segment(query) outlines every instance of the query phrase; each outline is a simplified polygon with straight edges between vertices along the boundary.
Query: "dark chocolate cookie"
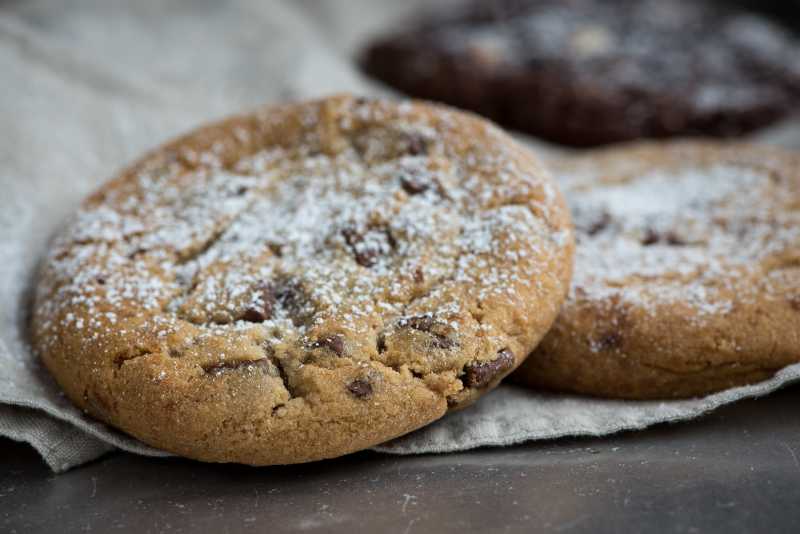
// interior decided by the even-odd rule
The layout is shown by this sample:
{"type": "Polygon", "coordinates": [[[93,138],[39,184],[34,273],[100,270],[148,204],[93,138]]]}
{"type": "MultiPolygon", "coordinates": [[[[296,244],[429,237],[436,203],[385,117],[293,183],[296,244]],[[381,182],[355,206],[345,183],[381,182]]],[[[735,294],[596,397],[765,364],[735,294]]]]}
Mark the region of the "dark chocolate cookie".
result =
{"type": "Polygon", "coordinates": [[[445,102],[476,111],[507,126],[568,145],[587,146],[640,138],[659,138],[680,135],[736,136],[769,124],[787,115],[800,99],[800,44],[788,31],[756,14],[711,3],[671,0],[502,0],[467,4],[460,11],[444,15],[430,15],[409,28],[371,43],[362,60],[363,67],[368,73],[411,95],[445,102]]]}

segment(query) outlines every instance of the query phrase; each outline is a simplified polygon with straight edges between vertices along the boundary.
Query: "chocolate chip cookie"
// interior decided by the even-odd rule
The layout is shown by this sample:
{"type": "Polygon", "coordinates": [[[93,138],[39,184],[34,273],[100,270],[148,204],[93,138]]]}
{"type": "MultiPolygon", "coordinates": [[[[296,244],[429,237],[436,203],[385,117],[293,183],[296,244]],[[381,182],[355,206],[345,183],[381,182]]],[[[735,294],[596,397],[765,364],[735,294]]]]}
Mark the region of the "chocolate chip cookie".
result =
{"type": "Polygon", "coordinates": [[[640,138],[660,138],[677,135],[736,136],[774,122],[790,113],[800,103],[800,42],[785,29],[759,15],[707,1],[660,0],[478,0],[450,13],[429,15],[399,31],[370,43],[361,62],[366,72],[411,95],[438,100],[480,113],[510,127],[566,145],[588,146],[640,138]]]}
{"type": "Polygon", "coordinates": [[[556,324],[514,377],[520,382],[538,387],[612,397],[640,399],[696,396],[766,379],[783,367],[800,361],[800,154],[747,145],[682,142],[663,144],[641,144],[600,151],[554,163],[575,219],[577,242],[575,273],[570,293],[556,324]]]}
{"type": "Polygon", "coordinates": [[[93,194],[51,244],[38,280],[32,329],[34,346],[70,399],[91,415],[167,451],[202,460],[263,465],[312,461],[362,449],[419,428],[487,393],[526,357],[554,321],[569,285],[574,241],[568,211],[557,189],[534,156],[493,125],[475,117],[434,105],[337,97],[267,108],[200,129],[152,152],[93,194]]]}

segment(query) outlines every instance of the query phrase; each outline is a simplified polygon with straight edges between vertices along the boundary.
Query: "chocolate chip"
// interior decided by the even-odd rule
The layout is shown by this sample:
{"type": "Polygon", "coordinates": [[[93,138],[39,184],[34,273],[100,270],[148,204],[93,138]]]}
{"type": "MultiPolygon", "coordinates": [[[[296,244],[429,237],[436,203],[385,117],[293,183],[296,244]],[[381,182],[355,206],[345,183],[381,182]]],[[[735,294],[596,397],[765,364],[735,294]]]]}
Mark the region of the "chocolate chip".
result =
{"type": "Polygon", "coordinates": [[[266,244],[268,245],[267,246],[272,253],[276,256],[278,257],[282,257],[283,255],[283,251],[284,245],[279,243],[270,242],[266,244]]]}
{"type": "Polygon", "coordinates": [[[611,215],[604,211],[600,218],[588,227],[586,231],[588,235],[593,236],[601,232],[608,227],[611,222],[611,215]]]}
{"type": "Polygon", "coordinates": [[[513,367],[515,362],[514,354],[508,349],[504,349],[498,352],[497,356],[494,360],[487,362],[476,362],[466,365],[464,369],[464,376],[462,380],[466,387],[479,388],[487,386],[496,378],[513,367]]]}
{"type": "Polygon", "coordinates": [[[355,258],[357,263],[362,266],[367,267],[372,267],[377,261],[377,252],[373,249],[367,249],[355,252],[355,258]]]}
{"type": "Polygon", "coordinates": [[[681,246],[686,245],[686,241],[672,231],[667,232],[666,234],[662,234],[651,228],[647,228],[641,242],[643,246],[648,246],[662,242],[672,246],[681,246]]]}
{"type": "Polygon", "coordinates": [[[673,232],[669,232],[666,236],[666,241],[668,245],[675,246],[682,246],[686,244],[686,241],[679,236],[673,232]]]}
{"type": "Polygon", "coordinates": [[[131,259],[135,259],[136,257],[141,255],[147,252],[147,249],[140,247],[138,247],[128,254],[128,258],[131,259]]]}
{"type": "Polygon", "coordinates": [[[660,236],[654,229],[648,228],[645,232],[644,236],[642,237],[641,244],[645,246],[649,246],[655,244],[660,241],[660,236]]]}
{"type": "Polygon", "coordinates": [[[283,306],[287,308],[293,308],[300,304],[300,295],[302,291],[302,288],[299,282],[292,280],[287,281],[279,287],[276,293],[277,299],[281,304],[283,306]]]}
{"type": "Polygon", "coordinates": [[[255,308],[247,308],[242,317],[244,321],[256,323],[264,322],[267,318],[267,317],[262,310],[255,308]]]}
{"type": "Polygon", "coordinates": [[[341,230],[342,236],[354,255],[356,262],[360,265],[366,267],[371,267],[377,263],[379,257],[385,249],[380,244],[380,240],[384,240],[392,250],[397,248],[397,243],[389,228],[370,230],[370,237],[372,239],[367,240],[365,234],[352,227],[347,227],[341,230]]]}
{"type": "Polygon", "coordinates": [[[355,229],[351,227],[346,227],[341,230],[341,233],[346,243],[351,247],[358,243],[363,241],[363,236],[355,229]]]}
{"type": "Polygon", "coordinates": [[[303,286],[300,280],[293,278],[283,278],[276,282],[275,287],[276,301],[289,317],[295,326],[300,326],[305,324],[313,317],[314,311],[309,295],[303,286]]]}
{"type": "Polygon", "coordinates": [[[437,323],[432,316],[426,315],[421,315],[401,319],[399,323],[399,327],[407,327],[412,329],[430,334],[432,338],[432,344],[434,348],[449,349],[457,345],[455,341],[443,334],[435,331],[437,323]]]}
{"type": "Polygon", "coordinates": [[[424,192],[429,189],[431,184],[414,171],[404,170],[400,178],[400,183],[405,192],[411,195],[416,195],[424,192]]]}
{"type": "Polygon", "coordinates": [[[327,335],[320,338],[312,344],[312,348],[326,348],[332,351],[339,356],[343,354],[345,349],[343,336],[336,334],[327,335]]]}
{"type": "Polygon", "coordinates": [[[276,296],[274,286],[266,282],[261,282],[255,287],[258,298],[253,300],[260,301],[257,305],[247,308],[243,314],[242,319],[249,322],[259,323],[272,318],[276,301],[276,296]]]}
{"type": "Polygon", "coordinates": [[[103,276],[97,276],[95,279],[96,283],[100,285],[105,285],[107,281],[105,277],[103,276]]]}
{"type": "Polygon", "coordinates": [[[410,155],[420,155],[427,154],[428,150],[428,141],[422,136],[413,134],[409,134],[406,139],[406,153],[410,155]]]}
{"type": "Polygon", "coordinates": [[[372,267],[377,261],[378,251],[371,247],[364,246],[364,235],[353,228],[344,228],[341,232],[345,241],[352,251],[356,261],[360,265],[366,267],[372,267]]]}
{"type": "Polygon", "coordinates": [[[600,337],[597,341],[597,346],[599,349],[604,351],[618,348],[622,345],[623,339],[620,333],[616,332],[607,332],[600,337]]]}
{"type": "Polygon", "coordinates": [[[379,333],[377,339],[376,347],[379,353],[384,353],[386,350],[386,345],[385,334],[383,333],[379,333]]]}
{"type": "Polygon", "coordinates": [[[424,277],[424,273],[421,267],[417,267],[414,271],[413,275],[413,279],[415,283],[420,284],[424,283],[425,279],[424,277]]]}
{"type": "Polygon", "coordinates": [[[238,196],[242,196],[246,194],[248,190],[248,187],[244,186],[240,186],[236,189],[235,194],[238,196]]]}
{"type": "Polygon", "coordinates": [[[796,295],[792,295],[786,298],[791,308],[796,311],[800,311],[800,294],[796,295]]]}
{"type": "Polygon", "coordinates": [[[391,248],[393,250],[397,249],[398,244],[393,234],[389,228],[385,228],[384,231],[383,231],[387,242],[391,248]]]}
{"type": "Polygon", "coordinates": [[[348,391],[353,395],[358,398],[364,398],[370,396],[373,392],[371,384],[365,379],[357,379],[348,384],[347,387],[348,391]]]}

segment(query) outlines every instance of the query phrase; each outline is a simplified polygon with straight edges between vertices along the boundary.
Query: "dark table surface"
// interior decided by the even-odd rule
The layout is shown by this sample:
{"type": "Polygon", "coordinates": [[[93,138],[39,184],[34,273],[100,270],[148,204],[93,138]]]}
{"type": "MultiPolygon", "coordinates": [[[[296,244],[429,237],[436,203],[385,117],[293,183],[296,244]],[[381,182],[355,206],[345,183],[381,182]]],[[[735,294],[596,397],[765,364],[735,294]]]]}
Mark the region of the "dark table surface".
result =
{"type": "Polygon", "coordinates": [[[291,531],[436,533],[459,532],[739,532],[800,533],[800,388],[794,387],[766,398],[744,401],[689,423],[657,426],[649,430],[598,439],[561,440],[500,449],[486,449],[457,454],[404,457],[362,453],[333,461],[298,466],[267,468],[202,464],[178,459],[151,459],[118,452],[59,476],[51,473],[28,446],[0,439],[0,532],[249,532],[287,532],[291,531]]]}

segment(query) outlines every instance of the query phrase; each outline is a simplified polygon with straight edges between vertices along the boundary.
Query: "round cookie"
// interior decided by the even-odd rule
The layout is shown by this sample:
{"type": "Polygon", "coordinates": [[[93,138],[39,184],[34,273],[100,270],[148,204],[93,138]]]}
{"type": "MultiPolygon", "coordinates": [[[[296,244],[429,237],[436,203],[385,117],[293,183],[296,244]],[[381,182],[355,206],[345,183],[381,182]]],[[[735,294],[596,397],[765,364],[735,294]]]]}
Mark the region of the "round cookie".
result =
{"type": "Polygon", "coordinates": [[[759,146],[693,142],[659,144],[636,144],[553,162],[574,217],[577,243],[575,272],[571,292],[553,328],[517,373],[514,380],[531,386],[610,397],[641,399],[697,396],[766,379],[785,366],[800,361],[800,155],[759,146]]]}
{"type": "Polygon", "coordinates": [[[506,126],[567,145],[588,146],[640,138],[659,138],[678,135],[735,136],[769,124],[793,112],[800,101],[800,43],[787,30],[754,13],[708,1],[656,0],[473,0],[460,10],[430,15],[405,28],[376,40],[368,46],[362,60],[363,69],[369,74],[413,96],[438,100],[480,113],[506,126]]]}
{"type": "Polygon", "coordinates": [[[428,104],[340,97],[269,107],[197,130],[152,152],[93,194],[52,243],[39,276],[32,327],[34,346],[70,399],[86,412],[156,447],[199,460],[263,465],[311,461],[359,450],[419,428],[480,397],[521,362],[550,327],[568,290],[574,239],[568,211],[554,183],[532,155],[496,127],[471,115],[428,104]]]}

